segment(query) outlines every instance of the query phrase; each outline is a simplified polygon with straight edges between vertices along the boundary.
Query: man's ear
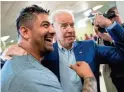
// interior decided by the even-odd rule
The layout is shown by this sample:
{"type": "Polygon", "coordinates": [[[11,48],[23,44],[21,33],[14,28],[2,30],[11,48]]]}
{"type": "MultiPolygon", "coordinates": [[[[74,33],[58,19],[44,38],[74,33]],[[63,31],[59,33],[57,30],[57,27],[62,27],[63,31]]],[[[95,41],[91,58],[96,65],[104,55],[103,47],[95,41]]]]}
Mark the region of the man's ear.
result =
{"type": "Polygon", "coordinates": [[[31,37],[31,30],[28,28],[24,26],[21,26],[20,29],[20,34],[23,38],[28,39],[31,37]]]}

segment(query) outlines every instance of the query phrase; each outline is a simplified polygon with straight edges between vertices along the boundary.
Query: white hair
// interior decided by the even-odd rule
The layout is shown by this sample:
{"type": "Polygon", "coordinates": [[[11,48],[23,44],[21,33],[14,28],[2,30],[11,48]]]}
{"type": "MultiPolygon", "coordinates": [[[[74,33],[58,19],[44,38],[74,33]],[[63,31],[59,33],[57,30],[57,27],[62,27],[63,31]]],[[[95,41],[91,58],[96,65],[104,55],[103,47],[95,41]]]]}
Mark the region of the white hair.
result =
{"type": "Polygon", "coordinates": [[[68,10],[57,10],[53,12],[52,12],[50,16],[51,23],[54,23],[55,22],[55,18],[58,14],[67,13],[71,15],[74,21],[74,16],[72,12],[68,10]]]}

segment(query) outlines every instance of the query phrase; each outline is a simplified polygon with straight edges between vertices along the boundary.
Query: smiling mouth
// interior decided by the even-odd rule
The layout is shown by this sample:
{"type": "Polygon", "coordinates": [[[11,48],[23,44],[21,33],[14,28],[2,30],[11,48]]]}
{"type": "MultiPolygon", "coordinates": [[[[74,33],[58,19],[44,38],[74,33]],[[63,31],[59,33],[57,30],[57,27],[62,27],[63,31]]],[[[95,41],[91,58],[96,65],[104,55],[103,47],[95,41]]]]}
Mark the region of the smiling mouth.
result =
{"type": "Polygon", "coordinates": [[[68,36],[65,38],[74,38],[76,36],[68,36]]]}
{"type": "Polygon", "coordinates": [[[53,38],[45,38],[45,41],[52,43],[53,42],[53,38]]]}

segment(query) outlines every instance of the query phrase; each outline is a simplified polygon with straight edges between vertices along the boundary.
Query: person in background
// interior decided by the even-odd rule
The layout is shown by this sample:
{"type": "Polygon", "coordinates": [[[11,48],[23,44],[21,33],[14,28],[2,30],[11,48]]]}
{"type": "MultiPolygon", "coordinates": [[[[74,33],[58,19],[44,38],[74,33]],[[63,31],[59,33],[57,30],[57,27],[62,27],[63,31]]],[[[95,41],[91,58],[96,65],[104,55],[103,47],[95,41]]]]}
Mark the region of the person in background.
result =
{"type": "Polygon", "coordinates": [[[89,40],[92,39],[88,36],[89,35],[85,33],[84,36],[85,37],[84,40],[89,40]]]}
{"type": "MultiPolygon", "coordinates": [[[[124,92],[124,88],[122,84],[120,83],[124,83],[124,64],[122,63],[117,63],[115,64],[111,63],[110,62],[109,67],[111,70],[110,75],[113,83],[117,89],[118,92],[124,92]]],[[[113,46],[114,48],[115,45],[113,40],[110,35],[106,32],[102,33],[98,30],[98,27],[94,27],[96,33],[102,40],[103,38],[103,44],[107,46],[113,46]]],[[[109,15],[113,13],[116,15],[112,18],[111,19],[112,22],[116,21],[117,22],[124,28],[123,20],[122,20],[120,15],[119,14],[116,6],[115,6],[111,8],[107,11],[107,15],[109,15]]],[[[107,69],[107,65],[105,65],[104,69],[106,67],[107,69]]]]}

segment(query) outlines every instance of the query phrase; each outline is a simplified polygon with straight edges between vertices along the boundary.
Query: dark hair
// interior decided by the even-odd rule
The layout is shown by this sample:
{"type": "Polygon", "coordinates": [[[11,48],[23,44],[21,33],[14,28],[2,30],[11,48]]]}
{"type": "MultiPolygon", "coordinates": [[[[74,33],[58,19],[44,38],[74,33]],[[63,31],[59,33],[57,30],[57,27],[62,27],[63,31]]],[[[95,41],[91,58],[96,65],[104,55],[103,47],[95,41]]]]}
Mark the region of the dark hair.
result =
{"type": "Polygon", "coordinates": [[[34,20],[38,17],[35,15],[40,14],[41,14],[41,13],[49,15],[49,10],[46,10],[41,7],[40,7],[36,5],[33,5],[25,8],[21,11],[19,16],[16,21],[16,24],[18,35],[20,34],[19,30],[21,26],[25,26],[29,28],[33,27],[32,26],[33,20],[34,20]]]}
{"type": "Polygon", "coordinates": [[[107,12],[107,14],[110,14],[116,10],[117,10],[117,7],[115,6],[111,7],[107,12]]]}

